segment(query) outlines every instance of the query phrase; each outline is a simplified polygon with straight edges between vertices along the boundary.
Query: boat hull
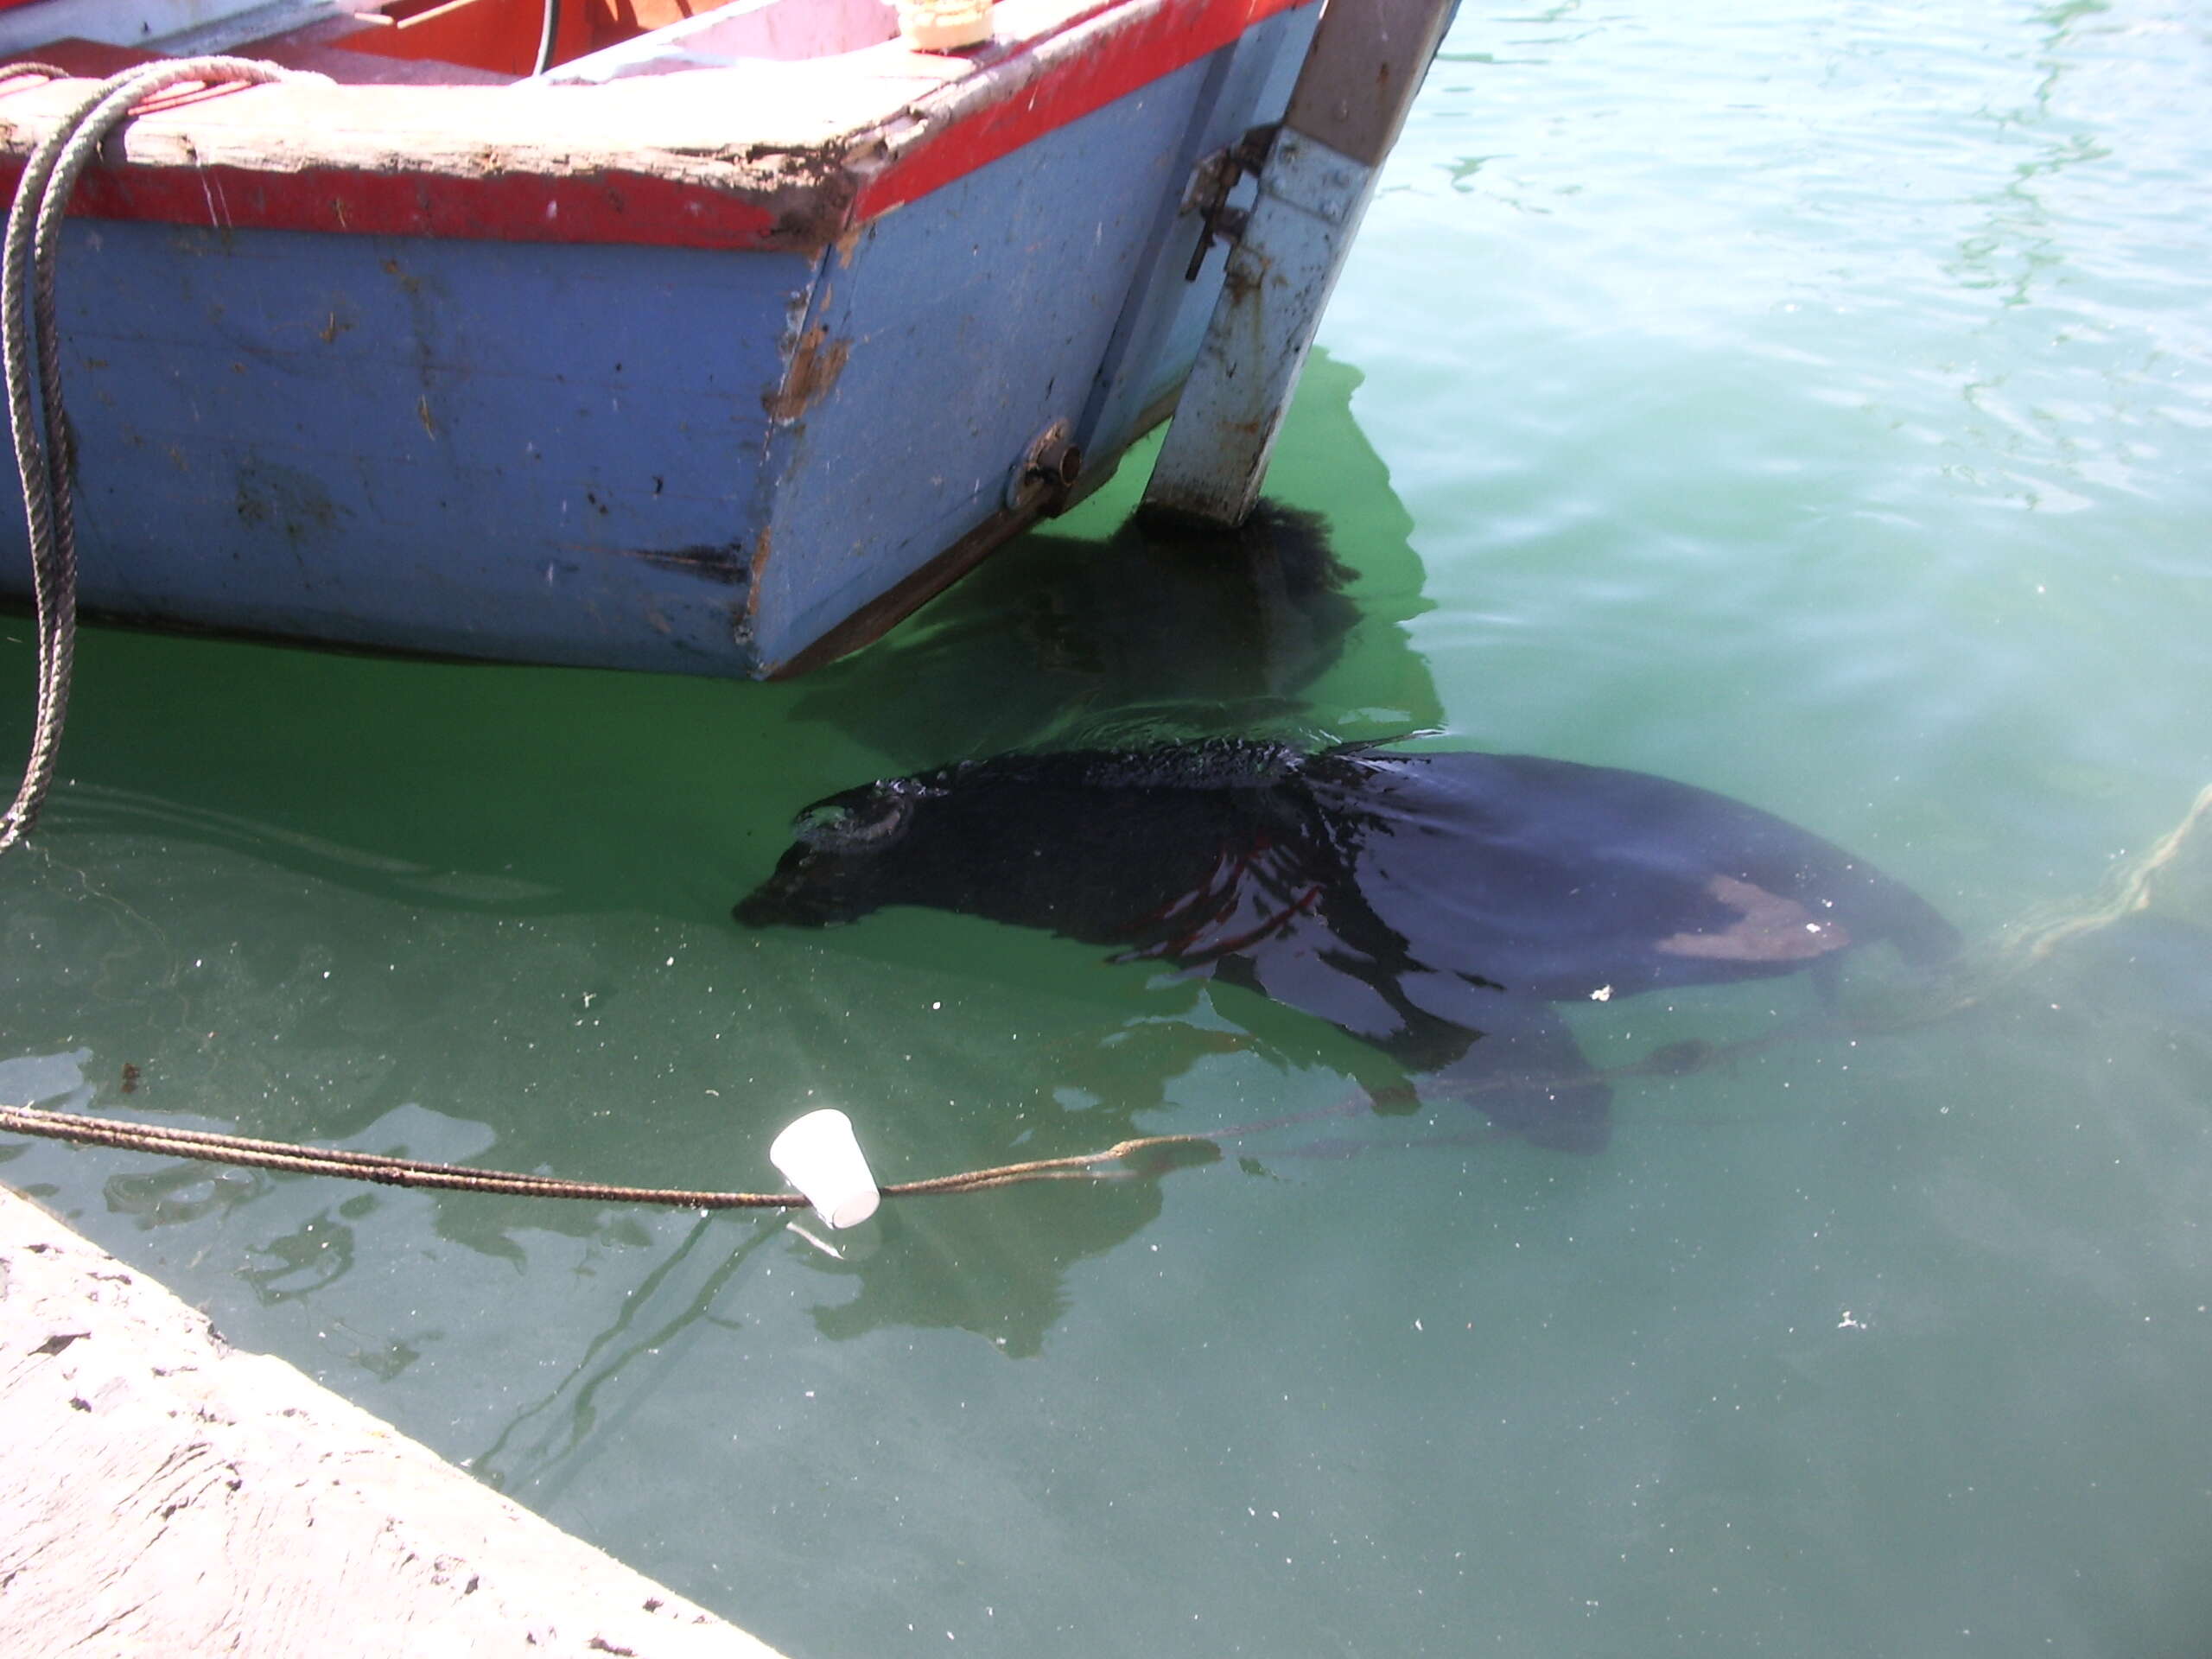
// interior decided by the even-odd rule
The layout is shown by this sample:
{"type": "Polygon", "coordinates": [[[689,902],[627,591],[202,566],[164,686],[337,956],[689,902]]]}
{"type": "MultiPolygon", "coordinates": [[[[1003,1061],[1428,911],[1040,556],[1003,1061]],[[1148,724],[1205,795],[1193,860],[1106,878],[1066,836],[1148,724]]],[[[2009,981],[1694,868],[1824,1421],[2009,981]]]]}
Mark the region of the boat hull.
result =
{"type": "MultiPolygon", "coordinates": [[[[63,236],[60,282],[64,382],[75,435],[82,608],[95,617],[410,653],[764,677],[799,671],[869,639],[990,549],[1095,481],[1173,403],[1220,289],[1220,258],[1184,280],[1199,227],[1180,207],[1196,162],[1281,111],[1314,23],[1313,6],[1262,15],[1213,49],[1124,61],[1103,96],[1047,78],[950,130],[969,137],[870,170],[846,144],[836,175],[780,218],[731,212],[695,246],[671,238],[664,213],[601,204],[606,225],[575,231],[576,177],[505,178],[499,213],[441,224],[434,188],[397,194],[374,172],[338,229],[299,178],[203,168],[204,207],[187,223],[178,168],[86,184],[63,236]],[[1024,480],[1039,442],[1055,435],[1085,457],[1078,476],[1024,480]],[[1056,104],[1067,118],[989,140],[990,118],[1056,104]]],[[[0,537],[0,597],[27,601],[29,561],[21,528],[0,537]]]]}

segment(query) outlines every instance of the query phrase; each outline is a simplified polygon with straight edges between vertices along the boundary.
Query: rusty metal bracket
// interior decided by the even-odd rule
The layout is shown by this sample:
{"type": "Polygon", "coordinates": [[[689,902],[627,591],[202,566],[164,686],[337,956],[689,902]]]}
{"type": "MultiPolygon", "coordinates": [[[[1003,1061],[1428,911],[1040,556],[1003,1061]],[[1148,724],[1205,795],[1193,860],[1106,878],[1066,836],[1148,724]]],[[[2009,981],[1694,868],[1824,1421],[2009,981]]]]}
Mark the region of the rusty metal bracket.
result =
{"type": "Polygon", "coordinates": [[[1229,206],[1229,196],[1243,178],[1258,174],[1264,166],[1280,127],[1270,124],[1249,129],[1235,144],[1211,153],[1198,162],[1185,191],[1179,212],[1200,214],[1203,227],[1185,273],[1185,283],[1195,281],[1211,248],[1217,238],[1233,243],[1241,238],[1249,222],[1248,210],[1229,206]]]}
{"type": "Polygon", "coordinates": [[[1006,506],[1015,511],[1034,509],[1049,517],[1064,510],[1083,468],[1083,451],[1071,440],[1071,424],[1065,418],[1055,421],[1033,440],[1010,474],[1005,494],[1006,506]]]}

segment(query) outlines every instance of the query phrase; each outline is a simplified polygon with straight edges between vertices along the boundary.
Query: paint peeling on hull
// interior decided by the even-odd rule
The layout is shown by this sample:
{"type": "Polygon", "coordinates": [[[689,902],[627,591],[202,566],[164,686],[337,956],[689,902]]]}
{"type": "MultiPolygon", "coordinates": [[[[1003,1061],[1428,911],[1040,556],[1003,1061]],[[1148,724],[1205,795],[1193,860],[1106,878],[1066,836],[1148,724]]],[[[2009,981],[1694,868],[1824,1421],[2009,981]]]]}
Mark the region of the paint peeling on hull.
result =
{"type": "Polygon", "coordinates": [[[830,339],[826,327],[818,324],[802,334],[781,387],[763,397],[763,406],[771,419],[783,423],[797,421],[833,390],[847,363],[852,341],[830,339]]]}

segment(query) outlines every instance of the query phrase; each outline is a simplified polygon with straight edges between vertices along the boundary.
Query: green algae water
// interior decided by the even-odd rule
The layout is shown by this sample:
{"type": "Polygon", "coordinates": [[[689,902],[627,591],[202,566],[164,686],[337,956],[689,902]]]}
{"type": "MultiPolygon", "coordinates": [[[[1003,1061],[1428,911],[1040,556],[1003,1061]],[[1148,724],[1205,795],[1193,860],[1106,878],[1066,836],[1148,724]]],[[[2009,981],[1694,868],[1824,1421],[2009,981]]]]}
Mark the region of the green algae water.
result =
{"type": "MultiPolygon", "coordinates": [[[[1652,771],[1756,802],[1870,857],[1986,943],[2027,918],[2076,913],[2182,820],[2212,766],[2212,10],[2117,3],[1466,9],[1433,73],[1334,302],[1271,480],[1277,498],[1326,514],[1353,580],[1327,628],[1269,632],[1216,573],[1130,573],[1117,535],[1145,464],[874,649],[791,687],[409,664],[96,632],[86,636],[60,789],[30,851],[0,863],[0,1098],[607,1180],[762,1187],[773,1130],[812,1106],[844,1106],[887,1180],[1257,1122],[1209,1167],[887,1207],[827,1255],[772,1215],[714,1217],[406,1192],[0,1139],[0,1173],[206,1308],[232,1341],[279,1352],[514,1497],[803,1658],[976,1649],[1009,1655],[2175,1655],[2212,1647],[2212,957],[2204,851],[2185,842],[2157,893],[2166,931],[2088,934],[2028,971],[1986,975],[1972,1008],[1869,957],[1844,991],[1859,1026],[1820,1026],[1797,979],[1573,1010],[1577,1034],[1605,1066],[1697,1042],[1728,1061],[1618,1080],[1611,1147],[1580,1158],[1488,1135],[1462,1105],[1394,1110],[1375,1057],[1318,1021],[1058,939],[913,910],[824,934],[744,931],[728,908],[772,867],[798,806],[852,783],[1016,747],[1219,733],[1435,741],[1652,771]]],[[[27,731],[33,659],[25,622],[0,626],[0,716],[27,731]]]]}

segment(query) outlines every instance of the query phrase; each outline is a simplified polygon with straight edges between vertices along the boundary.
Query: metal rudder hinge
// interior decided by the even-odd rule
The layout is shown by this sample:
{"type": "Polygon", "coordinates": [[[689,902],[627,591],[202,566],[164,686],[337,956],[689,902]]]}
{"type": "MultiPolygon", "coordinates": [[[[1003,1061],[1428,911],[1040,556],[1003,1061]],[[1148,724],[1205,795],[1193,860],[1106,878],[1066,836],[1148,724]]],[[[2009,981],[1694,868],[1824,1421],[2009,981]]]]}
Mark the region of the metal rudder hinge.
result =
{"type": "Polygon", "coordinates": [[[1249,221],[1249,209],[1230,207],[1230,196],[1240,181],[1261,173],[1280,127],[1275,123],[1250,128],[1236,143],[1212,152],[1198,162],[1185,191],[1179,212],[1199,214],[1203,226],[1183,278],[1187,283],[1195,281],[1210,249],[1217,238],[1233,243],[1241,238],[1249,221]]]}

